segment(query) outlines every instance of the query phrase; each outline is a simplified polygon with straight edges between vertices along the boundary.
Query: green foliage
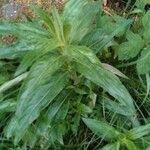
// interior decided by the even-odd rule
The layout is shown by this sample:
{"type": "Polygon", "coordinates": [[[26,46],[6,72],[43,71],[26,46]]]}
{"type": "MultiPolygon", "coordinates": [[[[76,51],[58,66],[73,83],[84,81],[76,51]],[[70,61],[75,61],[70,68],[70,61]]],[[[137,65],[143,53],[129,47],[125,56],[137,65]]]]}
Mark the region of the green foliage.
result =
{"type": "Polygon", "coordinates": [[[127,36],[127,42],[123,43],[119,46],[118,53],[119,59],[122,59],[120,60],[125,59],[123,60],[133,58],[137,56],[140,51],[143,47],[144,46],[144,42],[142,38],[137,34],[131,33],[133,32],[128,32],[126,36],[127,36]]]}
{"type": "MultiPolygon", "coordinates": [[[[127,18],[117,15],[111,16],[105,15],[102,11],[101,1],[85,0],[69,0],[65,5],[64,10],[60,13],[53,5],[48,12],[34,5],[30,6],[37,16],[29,21],[14,22],[1,21],[0,26],[0,36],[14,35],[15,39],[12,43],[7,44],[2,41],[0,47],[0,71],[0,111],[1,121],[0,128],[2,132],[1,135],[4,145],[9,143],[9,149],[71,149],[75,147],[75,149],[88,149],[92,145],[94,149],[113,150],[125,149],[130,150],[146,149],[150,145],[148,139],[150,126],[148,122],[149,116],[149,109],[145,109],[146,105],[142,106],[146,102],[149,106],[149,95],[150,49],[149,40],[150,12],[142,13],[137,22],[140,26],[140,30],[135,25],[136,21],[131,18],[127,18]],[[139,78],[137,82],[137,73],[129,68],[123,69],[123,73],[115,66],[120,63],[124,65],[124,61],[132,61],[136,59],[137,71],[139,78]],[[146,74],[146,78],[141,77],[140,74],[146,74]],[[123,83],[119,78],[123,77],[123,83]],[[132,72],[126,75],[127,71],[132,72]],[[109,65],[114,62],[114,66],[109,65]],[[142,99],[142,104],[138,101],[142,99]],[[145,112],[146,116],[142,114],[145,112]],[[141,93],[144,91],[146,94],[141,93]],[[118,55],[119,61],[117,60],[118,55]],[[105,63],[106,61],[110,64],[105,63]]],[[[145,4],[141,4],[137,2],[136,5],[143,8],[145,4]]]]}
{"type": "Polygon", "coordinates": [[[120,60],[128,60],[132,58],[134,58],[140,55],[140,56],[137,60],[137,70],[139,74],[145,74],[150,72],[149,61],[150,56],[149,53],[149,47],[150,31],[148,27],[149,25],[150,27],[150,23],[149,19],[150,17],[150,13],[149,11],[143,15],[140,21],[138,21],[138,23],[142,22],[141,27],[142,25],[142,29],[141,32],[138,33],[138,30],[136,31],[137,33],[133,33],[130,29],[126,34],[126,36],[127,42],[125,42],[119,45],[117,50],[118,56],[120,60]]]}
{"type": "Polygon", "coordinates": [[[113,149],[119,149],[120,145],[122,145],[122,147],[125,145],[127,149],[128,150],[135,150],[139,149],[134,142],[136,141],[134,140],[141,139],[142,141],[143,136],[144,136],[150,133],[149,132],[150,124],[145,125],[131,129],[130,131],[125,131],[127,132],[123,133],[112,127],[112,126],[105,122],[101,121],[99,121],[92,119],[83,118],[84,123],[97,135],[100,137],[105,139],[106,140],[117,141],[116,143],[108,145],[103,148],[105,150],[112,148],[113,149]]]}
{"type": "Polygon", "coordinates": [[[84,123],[96,134],[99,136],[108,140],[114,140],[118,139],[121,134],[120,132],[116,130],[111,126],[108,125],[108,124],[101,121],[99,121],[91,119],[87,119],[83,118],[84,123]]]}

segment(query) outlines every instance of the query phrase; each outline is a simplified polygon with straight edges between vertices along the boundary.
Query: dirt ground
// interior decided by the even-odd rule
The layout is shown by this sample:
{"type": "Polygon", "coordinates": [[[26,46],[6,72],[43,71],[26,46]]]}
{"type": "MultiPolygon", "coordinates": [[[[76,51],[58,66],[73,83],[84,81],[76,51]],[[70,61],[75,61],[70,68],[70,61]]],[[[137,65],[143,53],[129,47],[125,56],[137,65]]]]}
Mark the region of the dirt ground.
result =
{"type": "Polygon", "coordinates": [[[48,9],[52,4],[53,3],[60,11],[63,7],[64,5],[64,1],[66,0],[0,0],[0,14],[1,18],[8,19],[14,19],[23,18],[21,17],[25,15],[28,16],[34,16],[34,15],[30,9],[29,9],[27,5],[30,3],[33,3],[38,5],[45,9],[48,9]],[[16,7],[18,8],[16,11],[16,7]],[[14,11],[15,13],[15,14],[13,13],[14,11]]]}

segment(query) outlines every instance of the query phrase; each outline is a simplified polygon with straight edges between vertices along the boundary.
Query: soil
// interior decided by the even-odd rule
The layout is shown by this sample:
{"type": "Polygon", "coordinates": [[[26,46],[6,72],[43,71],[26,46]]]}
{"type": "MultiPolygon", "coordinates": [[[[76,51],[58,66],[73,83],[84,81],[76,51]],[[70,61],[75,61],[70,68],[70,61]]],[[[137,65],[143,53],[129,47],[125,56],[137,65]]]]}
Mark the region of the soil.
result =
{"type": "Polygon", "coordinates": [[[33,12],[29,9],[27,5],[30,3],[32,3],[36,4],[45,9],[49,9],[52,4],[53,3],[60,11],[63,8],[64,4],[64,0],[0,0],[0,14],[1,18],[7,19],[7,20],[11,19],[10,20],[14,19],[18,19],[22,18],[21,19],[25,16],[29,16],[34,17],[34,16],[33,12]]]}

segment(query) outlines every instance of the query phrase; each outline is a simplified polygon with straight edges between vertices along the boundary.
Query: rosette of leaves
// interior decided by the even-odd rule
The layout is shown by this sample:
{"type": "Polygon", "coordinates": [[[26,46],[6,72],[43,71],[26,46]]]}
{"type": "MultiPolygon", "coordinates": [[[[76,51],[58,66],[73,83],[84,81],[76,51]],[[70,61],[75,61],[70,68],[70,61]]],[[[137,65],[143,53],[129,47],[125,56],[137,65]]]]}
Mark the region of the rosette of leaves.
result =
{"type": "MultiPolygon", "coordinates": [[[[0,49],[0,58],[17,59],[21,62],[15,73],[16,77],[26,73],[26,78],[19,89],[19,93],[17,96],[17,104],[15,112],[4,131],[7,138],[14,138],[14,143],[16,144],[21,141],[25,144],[32,147],[38,141],[39,145],[42,145],[45,138],[49,144],[57,142],[63,144],[63,136],[66,131],[65,120],[68,116],[68,112],[73,109],[79,114],[79,118],[76,114],[77,121],[80,122],[80,115],[86,115],[91,112],[90,106],[86,103],[86,99],[93,91],[92,87],[89,83],[95,84],[96,88],[101,88],[115,99],[127,109],[129,115],[127,116],[129,120],[132,120],[133,125],[138,125],[138,122],[134,116],[136,112],[132,98],[127,90],[116,75],[104,67],[99,59],[90,48],[90,46],[83,45],[81,41],[93,29],[95,17],[100,11],[99,1],[79,0],[71,0],[66,3],[64,10],[60,15],[56,9],[51,7],[51,12],[48,13],[36,6],[30,6],[32,8],[39,18],[31,21],[23,22],[0,22],[0,35],[14,34],[18,39],[13,43],[9,45],[3,45],[0,49]],[[74,102],[76,107],[74,109],[73,107],[74,102]],[[84,89],[88,86],[88,90],[84,89]]],[[[129,22],[127,19],[126,26],[129,22]]]]}

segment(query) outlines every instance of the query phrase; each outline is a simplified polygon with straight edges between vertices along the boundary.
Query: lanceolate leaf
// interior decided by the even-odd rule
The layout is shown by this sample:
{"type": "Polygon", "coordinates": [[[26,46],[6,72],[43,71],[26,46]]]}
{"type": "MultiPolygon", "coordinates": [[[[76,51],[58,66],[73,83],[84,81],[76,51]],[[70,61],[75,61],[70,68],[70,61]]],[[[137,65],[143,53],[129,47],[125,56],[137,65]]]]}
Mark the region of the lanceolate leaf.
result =
{"type": "Polygon", "coordinates": [[[101,50],[101,48],[106,47],[108,44],[109,43],[112,41],[113,37],[112,36],[112,40],[111,38],[109,42],[108,39],[110,36],[105,33],[101,28],[97,28],[99,29],[95,29],[93,32],[93,30],[89,33],[85,35],[81,41],[81,44],[84,45],[85,45],[93,50],[95,54],[96,53],[100,51],[98,50],[101,50]],[[106,41],[107,39],[107,43],[106,41]]]}
{"type": "Polygon", "coordinates": [[[7,45],[2,46],[0,49],[0,58],[10,57],[13,56],[27,52],[34,51],[36,51],[35,54],[35,56],[38,52],[37,51],[40,51],[39,55],[40,54],[42,55],[44,53],[45,53],[54,49],[59,45],[55,40],[46,38],[41,38],[39,37],[33,41],[32,39],[33,37],[28,38],[30,39],[26,39],[18,41],[17,42],[6,46],[7,45]]]}
{"type": "Polygon", "coordinates": [[[32,64],[37,58],[40,54],[40,51],[33,51],[35,52],[31,51],[33,52],[28,52],[25,54],[24,55],[22,60],[16,71],[15,76],[17,76],[26,71],[32,64]]]}
{"type": "Polygon", "coordinates": [[[60,140],[56,138],[58,137],[54,137],[54,136],[59,135],[63,134],[61,133],[60,132],[61,124],[64,120],[68,112],[69,106],[69,97],[71,93],[68,91],[63,90],[56,98],[55,98],[53,103],[51,104],[50,105],[47,111],[43,111],[37,121],[35,125],[35,130],[36,130],[35,134],[42,137],[45,136],[48,140],[52,141],[51,140],[55,142],[56,140],[60,140]],[[53,137],[53,133],[54,135],[53,137]],[[69,93],[66,93],[67,92],[69,93]],[[51,138],[53,139],[50,139],[51,138]]]}
{"type": "Polygon", "coordinates": [[[15,128],[16,128],[17,124],[16,117],[15,117],[11,118],[11,119],[5,128],[4,132],[7,138],[9,138],[13,136],[15,128]]]}
{"type": "Polygon", "coordinates": [[[108,124],[104,122],[95,120],[93,119],[83,118],[84,123],[89,127],[87,128],[89,128],[97,135],[105,139],[110,140],[114,140],[118,139],[121,133],[114,128],[108,124]]]}
{"type": "Polygon", "coordinates": [[[101,42],[101,46],[97,49],[96,53],[97,53],[103,48],[112,41],[113,41],[113,38],[119,34],[121,33],[119,32],[121,32],[127,28],[132,22],[131,20],[127,20],[125,21],[121,23],[120,23],[119,27],[118,27],[114,30],[113,31],[110,36],[105,37],[102,43],[101,42]]]}
{"type": "Polygon", "coordinates": [[[14,23],[16,22],[12,23],[4,22],[0,23],[0,35],[11,34],[12,34],[23,37],[25,33],[31,34],[32,33],[42,36],[49,36],[49,35],[44,28],[41,28],[38,22],[34,21],[36,22],[30,22],[18,23],[14,23]]]}
{"type": "Polygon", "coordinates": [[[16,105],[16,101],[15,101],[11,99],[9,100],[1,101],[0,104],[0,114],[3,113],[7,112],[11,112],[15,111],[16,105]]]}
{"type": "Polygon", "coordinates": [[[17,125],[15,128],[15,142],[17,143],[22,137],[25,133],[26,130],[29,126],[39,115],[42,110],[58,95],[65,86],[67,77],[67,73],[63,72],[57,71],[63,64],[64,62],[62,58],[62,57],[57,56],[53,55],[55,56],[48,56],[43,58],[33,65],[33,66],[28,77],[23,85],[22,89],[18,98],[18,103],[16,113],[16,117],[17,125]]]}
{"type": "Polygon", "coordinates": [[[65,42],[63,28],[63,24],[62,19],[59,14],[57,9],[55,8],[53,8],[52,11],[53,22],[55,30],[55,34],[57,39],[60,43],[64,43],[65,42]]]}
{"type": "Polygon", "coordinates": [[[102,63],[102,66],[107,70],[121,77],[128,79],[128,77],[116,68],[108,64],[104,63],[102,63]]]}
{"type": "Polygon", "coordinates": [[[105,98],[103,102],[105,107],[111,111],[117,114],[122,114],[120,115],[129,116],[127,117],[134,115],[129,111],[127,111],[128,107],[120,104],[120,103],[115,102],[111,100],[105,98]]]}
{"type": "Polygon", "coordinates": [[[72,91],[62,91],[55,99],[54,103],[50,105],[50,108],[49,106],[47,114],[48,116],[48,121],[51,122],[60,123],[58,122],[65,119],[63,118],[65,118],[68,111],[68,107],[69,109],[68,105],[69,99],[71,95],[72,91]]]}
{"type": "Polygon", "coordinates": [[[41,110],[42,110],[58,95],[60,91],[64,88],[66,80],[66,74],[59,73],[61,74],[54,74],[54,76],[52,76],[49,84],[44,86],[40,88],[40,87],[36,90],[35,91],[37,94],[31,99],[29,100],[31,101],[26,104],[25,103],[23,108],[21,109],[25,110],[20,114],[16,112],[17,119],[18,123],[17,128],[15,134],[16,132],[16,137],[15,141],[17,142],[21,137],[24,133],[29,125],[39,116],[41,110]]]}
{"type": "Polygon", "coordinates": [[[75,62],[75,69],[87,78],[96,84],[101,87],[114,97],[123,105],[128,107],[128,111],[132,113],[134,116],[135,110],[133,103],[133,100],[127,90],[120,81],[117,76],[106,70],[101,66],[100,61],[98,65],[98,61],[96,56],[94,57],[93,53],[83,47],[73,47],[71,48],[72,52],[72,56],[75,62]]]}
{"type": "Polygon", "coordinates": [[[53,35],[54,33],[54,27],[51,17],[50,19],[50,15],[47,15],[49,14],[42,9],[37,6],[30,5],[32,6],[30,6],[36,14],[40,16],[41,19],[45,22],[48,27],[49,32],[53,35]]]}
{"type": "Polygon", "coordinates": [[[101,149],[102,150],[120,150],[120,143],[118,142],[112,144],[108,144],[101,149]]]}
{"type": "Polygon", "coordinates": [[[141,138],[144,136],[145,136],[150,133],[150,124],[146,124],[148,125],[145,125],[131,129],[128,133],[127,131],[127,135],[129,139],[134,140],[141,138]]]}
{"type": "Polygon", "coordinates": [[[80,41],[89,30],[89,28],[92,24],[94,20],[93,20],[96,14],[99,12],[100,4],[99,2],[95,2],[91,1],[91,2],[87,0],[71,0],[66,4],[63,15],[64,21],[65,23],[66,21],[71,25],[70,40],[71,41],[80,41]]]}
{"type": "Polygon", "coordinates": [[[59,125],[60,122],[64,120],[67,114],[69,107],[69,99],[71,95],[72,92],[71,91],[63,90],[55,99],[53,103],[49,106],[47,111],[43,114],[42,113],[40,118],[37,122],[37,127],[41,135],[45,132],[48,132],[49,129],[48,129],[50,125],[53,129],[53,126],[59,125]]]}
{"type": "Polygon", "coordinates": [[[17,69],[16,74],[15,72],[15,76],[17,76],[22,73],[26,71],[37,59],[41,57],[48,52],[49,52],[56,49],[57,48],[59,44],[52,39],[49,39],[49,40],[48,44],[47,42],[43,42],[44,46],[39,49],[33,51],[29,51],[24,54],[23,57],[23,58],[20,64],[17,69]]]}

